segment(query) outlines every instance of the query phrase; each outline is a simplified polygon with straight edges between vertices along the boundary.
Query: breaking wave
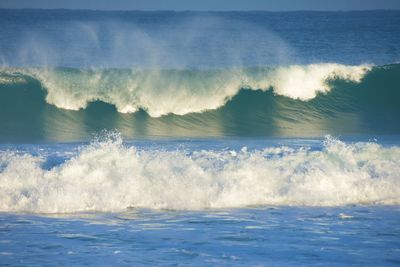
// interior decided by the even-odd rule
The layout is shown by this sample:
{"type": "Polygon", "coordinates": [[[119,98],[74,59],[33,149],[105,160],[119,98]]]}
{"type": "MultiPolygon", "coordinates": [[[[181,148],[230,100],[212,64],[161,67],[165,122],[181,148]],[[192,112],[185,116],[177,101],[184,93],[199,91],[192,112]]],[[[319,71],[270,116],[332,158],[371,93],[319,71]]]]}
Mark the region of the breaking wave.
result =
{"type": "Polygon", "coordinates": [[[91,133],[104,129],[118,129],[125,137],[146,136],[317,136],[328,134],[400,134],[400,112],[398,83],[400,64],[373,67],[369,65],[351,66],[325,63],[319,64],[237,69],[211,70],[157,70],[104,69],[98,70],[62,68],[49,69],[37,68],[3,68],[0,73],[0,116],[2,124],[0,128],[0,139],[11,140],[43,139],[50,140],[77,140],[88,139],[91,133]]]}
{"type": "Polygon", "coordinates": [[[184,115],[190,113],[216,109],[222,106],[242,89],[260,90],[264,91],[274,88],[274,94],[302,100],[309,100],[316,97],[318,93],[328,93],[331,89],[327,80],[338,79],[354,82],[360,82],[364,76],[372,67],[368,65],[351,66],[325,63],[326,64],[294,65],[285,67],[218,70],[176,70],[140,71],[124,69],[88,70],[64,68],[52,69],[6,69],[2,71],[1,83],[23,82],[30,78],[38,81],[46,92],[46,102],[62,109],[77,110],[87,107],[89,102],[100,101],[114,105],[120,113],[133,113],[143,108],[151,117],[158,117],[169,114],[184,115]]]}

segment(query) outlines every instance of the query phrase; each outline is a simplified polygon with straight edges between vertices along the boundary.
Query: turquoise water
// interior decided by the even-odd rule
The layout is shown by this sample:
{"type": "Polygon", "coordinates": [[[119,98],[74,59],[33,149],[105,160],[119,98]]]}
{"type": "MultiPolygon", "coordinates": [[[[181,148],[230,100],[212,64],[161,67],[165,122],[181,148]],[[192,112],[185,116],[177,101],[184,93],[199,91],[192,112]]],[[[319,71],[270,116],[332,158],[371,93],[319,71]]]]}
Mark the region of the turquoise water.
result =
{"type": "Polygon", "coordinates": [[[396,266],[400,264],[400,118],[399,90],[400,64],[400,11],[330,12],[120,12],[49,10],[0,10],[0,175],[0,265],[11,266],[96,265],[125,265],[332,266],[396,266]]]}

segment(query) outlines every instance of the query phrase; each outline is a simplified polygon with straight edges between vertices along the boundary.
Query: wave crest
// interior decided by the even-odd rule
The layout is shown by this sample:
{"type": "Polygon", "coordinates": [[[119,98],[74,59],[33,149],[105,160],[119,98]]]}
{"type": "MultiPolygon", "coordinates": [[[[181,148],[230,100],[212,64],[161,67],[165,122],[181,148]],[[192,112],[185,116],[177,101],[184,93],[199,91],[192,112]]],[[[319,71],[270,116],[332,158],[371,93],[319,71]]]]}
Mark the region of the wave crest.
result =
{"type": "Polygon", "coordinates": [[[222,106],[243,88],[266,91],[272,88],[275,94],[305,101],[316,97],[318,93],[328,93],[331,88],[328,80],[339,79],[359,83],[372,66],[368,65],[350,66],[338,64],[325,63],[321,64],[283,66],[272,68],[235,69],[223,70],[161,70],[155,71],[119,70],[113,69],[103,70],[55,69],[33,69],[15,70],[11,72],[21,72],[38,80],[47,92],[46,101],[60,108],[72,110],[78,110],[87,107],[88,103],[99,100],[116,106],[117,110],[122,113],[132,113],[142,109],[148,112],[151,117],[158,117],[168,114],[182,115],[216,109],[222,106]]]}

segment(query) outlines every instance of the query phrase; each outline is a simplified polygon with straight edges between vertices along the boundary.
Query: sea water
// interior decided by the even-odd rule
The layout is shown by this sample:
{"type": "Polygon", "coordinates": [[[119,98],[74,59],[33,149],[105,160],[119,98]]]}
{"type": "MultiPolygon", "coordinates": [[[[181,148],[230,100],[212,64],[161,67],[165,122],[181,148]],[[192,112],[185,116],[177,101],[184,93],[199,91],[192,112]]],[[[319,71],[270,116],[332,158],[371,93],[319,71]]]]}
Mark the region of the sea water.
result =
{"type": "Polygon", "coordinates": [[[0,171],[0,264],[16,266],[27,265],[212,265],[273,266],[314,265],[397,266],[400,262],[400,111],[398,78],[400,74],[400,13],[395,11],[334,12],[121,12],[46,10],[0,10],[0,171]]]}

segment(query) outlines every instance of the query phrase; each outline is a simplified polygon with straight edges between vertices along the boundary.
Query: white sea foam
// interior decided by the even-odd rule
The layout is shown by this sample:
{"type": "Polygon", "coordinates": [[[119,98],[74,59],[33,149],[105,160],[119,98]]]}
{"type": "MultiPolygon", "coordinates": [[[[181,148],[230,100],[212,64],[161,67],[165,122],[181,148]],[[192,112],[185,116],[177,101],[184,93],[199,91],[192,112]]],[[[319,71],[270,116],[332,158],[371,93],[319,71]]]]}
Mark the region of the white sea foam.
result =
{"type": "Polygon", "coordinates": [[[181,150],[172,151],[154,150],[139,150],[134,147],[127,147],[118,139],[93,144],[82,149],[78,155],[58,166],[48,170],[41,168],[44,158],[25,154],[6,152],[0,153],[0,211],[29,212],[71,212],[92,210],[103,211],[117,211],[132,207],[142,207],[158,209],[199,209],[237,207],[243,207],[253,205],[287,205],[330,206],[352,204],[400,204],[400,147],[383,147],[375,143],[361,143],[349,144],[328,138],[322,151],[314,151],[307,148],[274,147],[253,151],[244,148],[240,151],[205,150],[188,152],[181,150]]]}
{"type": "MultiPolygon", "coordinates": [[[[368,65],[350,66],[335,64],[312,64],[307,66],[298,65],[294,65],[286,67],[278,67],[269,75],[267,75],[266,81],[269,86],[274,88],[274,92],[279,95],[281,95],[296,99],[307,100],[311,99],[317,96],[318,93],[325,93],[330,92],[331,88],[327,81],[335,78],[359,83],[367,72],[372,68],[368,65]]],[[[267,88],[267,86],[263,86],[262,88],[267,88]]]]}
{"type": "Polygon", "coordinates": [[[367,65],[350,66],[338,64],[323,63],[319,64],[283,66],[272,68],[255,69],[205,70],[146,71],[124,70],[33,69],[23,71],[38,79],[47,91],[46,101],[60,108],[74,110],[85,108],[89,102],[99,100],[115,105],[119,112],[130,113],[142,109],[146,110],[151,116],[157,117],[171,113],[181,115],[189,113],[215,109],[222,106],[243,88],[254,90],[268,90],[272,88],[275,94],[306,101],[316,97],[318,93],[328,93],[331,89],[329,79],[341,79],[358,83],[373,66],[367,65]]]}

